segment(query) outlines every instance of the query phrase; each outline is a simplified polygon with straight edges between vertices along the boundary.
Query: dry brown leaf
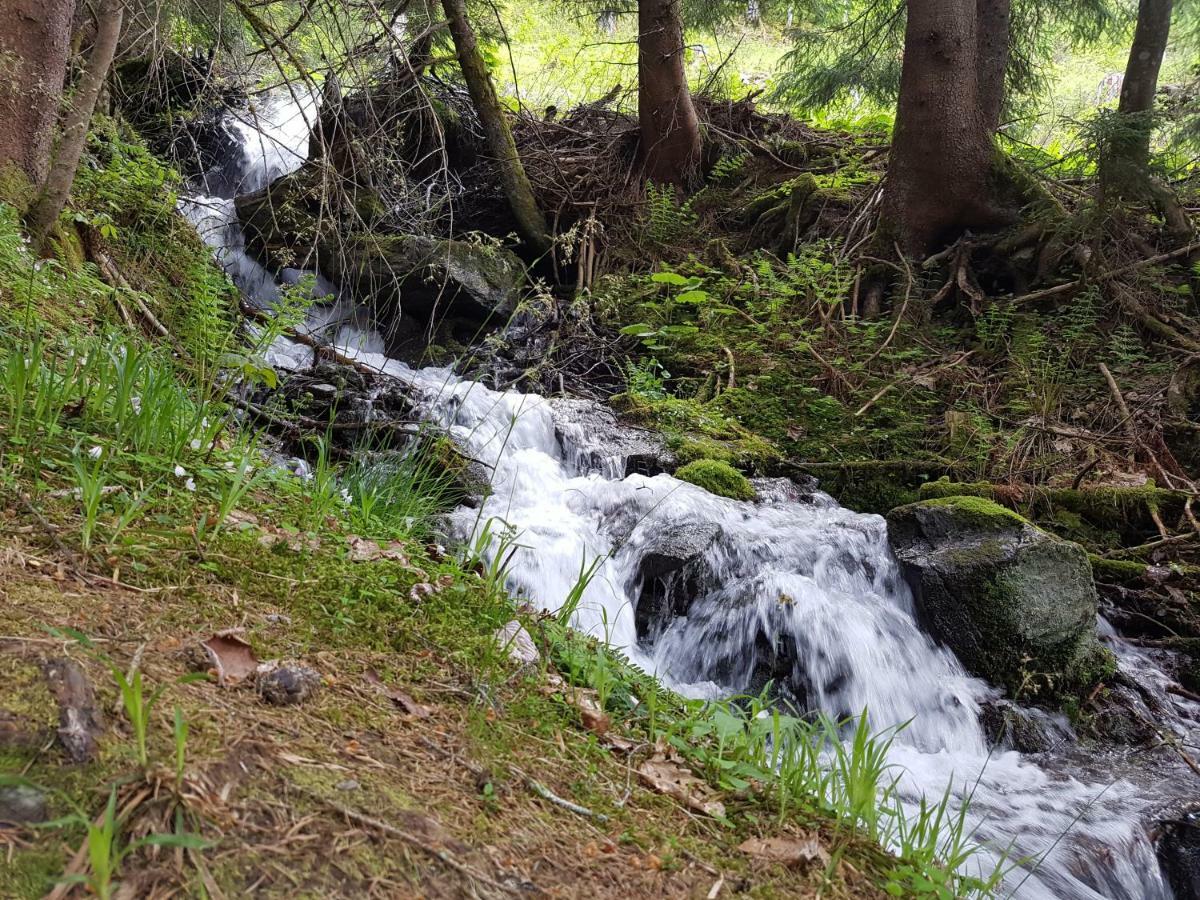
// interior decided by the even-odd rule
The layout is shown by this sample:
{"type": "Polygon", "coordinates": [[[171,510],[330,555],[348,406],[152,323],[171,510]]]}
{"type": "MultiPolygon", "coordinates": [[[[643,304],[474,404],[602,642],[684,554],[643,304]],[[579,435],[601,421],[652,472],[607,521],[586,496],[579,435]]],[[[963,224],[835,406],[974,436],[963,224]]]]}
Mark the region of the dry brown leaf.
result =
{"type": "Polygon", "coordinates": [[[348,558],[355,562],[385,559],[399,562],[403,565],[408,565],[410,560],[405,545],[399,541],[391,541],[382,546],[378,542],[355,535],[348,535],[347,540],[349,548],[348,558]]]}
{"type": "Polygon", "coordinates": [[[758,858],[789,865],[801,863],[818,862],[823,865],[828,865],[829,855],[816,837],[809,836],[804,838],[779,837],[765,838],[750,838],[737,847],[744,853],[758,858]]]}
{"type": "Polygon", "coordinates": [[[722,818],[726,815],[723,803],[711,798],[711,790],[708,784],[674,759],[669,759],[660,753],[642,763],[638,768],[638,775],[643,784],[660,793],[673,797],[690,808],[708,815],[722,818]]]}
{"type": "Polygon", "coordinates": [[[553,673],[547,673],[547,683],[541,688],[543,695],[550,696],[560,694],[567,703],[577,709],[584,727],[596,734],[602,736],[608,732],[611,726],[611,720],[604,711],[599,701],[599,694],[593,689],[582,688],[567,684],[561,677],[553,673]]]}
{"type": "Polygon", "coordinates": [[[201,642],[201,646],[207,651],[217,675],[218,683],[225,687],[235,685],[254,675],[257,671],[258,661],[250,644],[241,637],[237,629],[230,629],[216,633],[206,640],[201,642]]]}
{"type": "Polygon", "coordinates": [[[398,706],[404,713],[415,718],[427,718],[431,713],[431,708],[418,703],[413,698],[403,691],[386,684],[374,669],[367,669],[364,675],[367,681],[374,685],[379,692],[398,706]]]}

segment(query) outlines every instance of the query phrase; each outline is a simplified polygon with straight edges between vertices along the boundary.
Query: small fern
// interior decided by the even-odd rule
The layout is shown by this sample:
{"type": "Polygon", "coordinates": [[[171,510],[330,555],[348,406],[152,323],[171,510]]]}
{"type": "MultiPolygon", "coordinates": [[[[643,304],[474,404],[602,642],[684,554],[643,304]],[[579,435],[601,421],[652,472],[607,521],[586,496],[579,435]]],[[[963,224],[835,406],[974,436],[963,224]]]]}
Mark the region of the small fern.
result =
{"type": "Polygon", "coordinates": [[[646,186],[646,202],[643,218],[644,234],[649,240],[658,245],[670,244],[688,234],[697,225],[697,216],[692,207],[692,200],[679,204],[675,190],[670,186],[660,186],[649,180],[646,186]]]}
{"type": "Polygon", "coordinates": [[[1147,357],[1140,337],[1134,328],[1127,323],[1122,323],[1110,332],[1107,351],[1116,369],[1127,369],[1146,361],[1147,357]]]}

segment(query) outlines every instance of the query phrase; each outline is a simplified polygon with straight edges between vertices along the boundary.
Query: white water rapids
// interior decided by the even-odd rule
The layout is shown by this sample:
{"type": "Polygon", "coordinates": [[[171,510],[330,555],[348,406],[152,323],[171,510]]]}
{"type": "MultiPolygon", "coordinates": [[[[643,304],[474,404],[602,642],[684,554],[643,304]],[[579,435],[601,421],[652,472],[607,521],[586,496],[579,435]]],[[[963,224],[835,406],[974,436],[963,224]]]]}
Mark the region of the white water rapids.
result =
{"type": "MultiPolygon", "coordinates": [[[[1011,751],[990,751],[979,720],[980,703],[996,692],[967,675],[951,651],[937,646],[917,625],[913,600],[887,544],[885,520],[845,509],[823,494],[805,497],[778,485],[766,486],[758,503],[723,499],[667,475],[623,477],[625,463],[604,446],[593,446],[587,428],[556,427],[550,403],[538,395],[494,391],[442,368],[415,369],[381,354],[378,337],[337,324],[349,304],[315,308],[309,324],[356,354],[359,361],[410,386],[426,418],[447,428],[473,457],[493,467],[492,492],[480,509],[461,509],[452,516],[459,537],[467,541],[482,522],[501,520],[514,530],[521,548],[510,562],[510,589],[542,608],[558,609],[579,577],[581,564],[604,559],[575,616],[575,627],[600,636],[681,693],[708,698],[755,688],[755,673],[786,658],[796,667],[783,675],[810,707],[841,717],[867,710],[876,730],[911,720],[894,745],[891,760],[902,772],[906,796],[939,798],[950,783],[956,796],[972,791],[969,820],[984,850],[969,864],[988,871],[1002,852],[1039,861],[1011,873],[1002,894],[1033,898],[1170,898],[1145,827],[1147,789],[1110,772],[1136,773],[1136,763],[1065,756],[1032,759],[1011,751]],[[704,552],[687,613],[670,621],[652,643],[640,642],[635,621],[642,557],[663,535],[699,525],[718,535],[704,552]]],[[[241,190],[255,189],[302,163],[309,130],[296,106],[285,102],[258,112],[258,128],[233,120],[243,142],[241,190]]],[[[275,277],[246,255],[231,196],[195,196],[180,203],[232,276],[254,301],[266,305],[276,296],[275,277]]],[[[311,361],[311,350],[281,341],[271,352],[276,364],[299,368],[311,361]]],[[[1141,668],[1151,663],[1125,651],[1121,664],[1141,668]]],[[[336,293],[326,282],[319,293],[336,293]]]]}

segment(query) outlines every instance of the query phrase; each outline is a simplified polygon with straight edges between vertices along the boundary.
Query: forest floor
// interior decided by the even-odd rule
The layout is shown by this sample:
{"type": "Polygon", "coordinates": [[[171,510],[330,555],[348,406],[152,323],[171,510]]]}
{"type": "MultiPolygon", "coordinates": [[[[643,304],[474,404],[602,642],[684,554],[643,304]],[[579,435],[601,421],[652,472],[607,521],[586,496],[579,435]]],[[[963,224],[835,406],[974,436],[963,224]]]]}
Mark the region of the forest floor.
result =
{"type": "MultiPolygon", "coordinates": [[[[74,571],[77,559],[46,549],[38,535],[16,538],[8,518],[0,568],[0,660],[7,747],[0,748],[0,768],[54,789],[49,798],[54,813],[103,810],[110,784],[116,786],[123,842],[183,826],[207,842],[202,851],[165,848],[132,856],[120,870],[121,896],[223,896],[420,897],[623,897],[818,896],[879,897],[875,854],[854,843],[834,873],[819,862],[778,863],[737,849],[756,836],[794,845],[847,846],[826,821],[806,830],[753,815],[735,827],[719,823],[645,787],[636,769],[653,751],[632,733],[610,751],[535,667],[529,671],[495,658],[489,670],[469,662],[448,633],[429,643],[413,634],[412,620],[439,614],[402,598],[374,620],[332,627],[321,604],[335,603],[358,569],[386,579],[396,560],[345,563],[335,535],[322,547],[262,552],[257,526],[198,565],[187,546],[154,549],[157,566],[130,584],[74,571]],[[259,655],[300,660],[320,672],[321,685],[312,699],[296,706],[273,707],[247,683],[226,687],[210,681],[181,684],[206,638],[234,627],[259,655]],[[103,721],[97,758],[81,766],[67,765],[53,739],[59,711],[40,670],[46,660],[66,657],[78,662],[93,688],[103,721]],[[143,777],[110,664],[124,671],[136,654],[150,689],[167,686],[147,725],[151,765],[143,777]],[[175,766],[174,710],[188,724],[181,775],[175,766]],[[95,649],[50,634],[41,625],[50,623],[88,635],[95,649]],[[592,811],[581,816],[539,796],[546,790],[592,811]]],[[[58,829],[0,830],[8,857],[0,873],[0,896],[40,897],[62,876],[87,874],[85,833],[78,821],[58,829]]]]}

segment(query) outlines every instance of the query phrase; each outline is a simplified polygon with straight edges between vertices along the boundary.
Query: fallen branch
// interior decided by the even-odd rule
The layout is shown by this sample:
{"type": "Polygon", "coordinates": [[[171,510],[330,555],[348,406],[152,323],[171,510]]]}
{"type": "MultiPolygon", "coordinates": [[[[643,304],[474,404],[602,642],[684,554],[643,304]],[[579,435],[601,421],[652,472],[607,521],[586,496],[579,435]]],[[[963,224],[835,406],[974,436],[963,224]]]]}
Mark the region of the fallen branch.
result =
{"type": "Polygon", "coordinates": [[[1090,281],[1095,282],[1108,281],[1139,269],[1187,255],[1200,249],[1200,243],[1191,243],[1186,246],[1098,274],[1090,278],[1082,277],[1077,280],[1026,294],[1013,298],[1012,304],[1032,302],[1072,291],[1083,287],[1090,281]]]}

